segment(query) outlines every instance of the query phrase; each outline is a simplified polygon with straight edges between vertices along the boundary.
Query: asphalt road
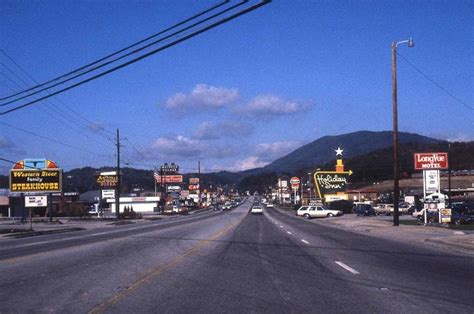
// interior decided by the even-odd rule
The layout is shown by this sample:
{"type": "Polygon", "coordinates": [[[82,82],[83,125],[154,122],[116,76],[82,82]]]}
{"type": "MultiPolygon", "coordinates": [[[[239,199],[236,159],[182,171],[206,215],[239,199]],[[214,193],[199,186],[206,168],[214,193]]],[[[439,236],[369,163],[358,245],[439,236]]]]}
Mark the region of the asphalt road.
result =
{"type": "Polygon", "coordinates": [[[0,312],[81,312],[108,313],[149,312],[186,313],[265,312],[280,313],[325,312],[462,313],[474,313],[473,258],[433,249],[368,237],[316,224],[269,209],[263,215],[255,216],[247,213],[252,203],[248,202],[229,212],[206,212],[187,217],[134,226],[123,226],[107,231],[83,232],[4,241],[0,245],[0,312]]]}

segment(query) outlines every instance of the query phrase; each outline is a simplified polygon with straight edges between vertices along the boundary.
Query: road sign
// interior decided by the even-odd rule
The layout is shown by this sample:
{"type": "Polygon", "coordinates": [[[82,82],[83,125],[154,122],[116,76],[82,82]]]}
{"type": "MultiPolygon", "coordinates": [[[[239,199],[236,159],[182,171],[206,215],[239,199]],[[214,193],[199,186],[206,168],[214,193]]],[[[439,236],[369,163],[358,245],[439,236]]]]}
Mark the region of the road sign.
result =
{"type": "Polygon", "coordinates": [[[25,207],[47,207],[47,196],[26,196],[25,199],[25,207]]]}
{"type": "Polygon", "coordinates": [[[414,153],[414,166],[415,170],[444,169],[448,169],[448,153],[442,152],[438,152],[434,153],[414,153]]]}
{"type": "Polygon", "coordinates": [[[293,185],[296,185],[300,184],[300,179],[297,177],[293,177],[290,179],[290,183],[293,185]]]}
{"type": "Polygon", "coordinates": [[[108,190],[102,190],[102,199],[115,199],[115,190],[111,189],[106,189],[108,190]]]}

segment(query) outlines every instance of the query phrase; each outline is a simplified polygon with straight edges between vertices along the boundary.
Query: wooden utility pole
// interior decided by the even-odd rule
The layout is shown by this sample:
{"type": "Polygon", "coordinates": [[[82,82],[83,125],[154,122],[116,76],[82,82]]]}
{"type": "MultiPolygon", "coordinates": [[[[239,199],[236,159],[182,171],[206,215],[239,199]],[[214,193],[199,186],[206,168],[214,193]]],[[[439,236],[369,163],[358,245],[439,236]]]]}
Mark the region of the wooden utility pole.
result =
{"type": "Polygon", "coordinates": [[[116,169],[117,181],[115,192],[115,200],[116,214],[116,218],[119,219],[120,197],[121,186],[120,165],[120,144],[119,129],[117,129],[116,137],[117,155],[117,165],[116,169]]]}

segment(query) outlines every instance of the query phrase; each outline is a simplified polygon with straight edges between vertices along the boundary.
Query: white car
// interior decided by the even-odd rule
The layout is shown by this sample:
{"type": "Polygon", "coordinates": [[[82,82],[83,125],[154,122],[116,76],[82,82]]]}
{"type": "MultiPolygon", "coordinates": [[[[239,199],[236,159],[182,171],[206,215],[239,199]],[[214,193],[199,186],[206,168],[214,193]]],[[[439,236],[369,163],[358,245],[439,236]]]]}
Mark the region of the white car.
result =
{"type": "Polygon", "coordinates": [[[268,203],[266,204],[267,208],[273,208],[274,206],[274,204],[272,203],[268,203]]]}
{"type": "Polygon", "coordinates": [[[319,217],[327,217],[340,216],[344,213],[343,212],[338,210],[332,210],[323,205],[319,205],[315,206],[301,206],[297,211],[297,216],[301,216],[307,219],[319,217]]]}
{"type": "Polygon", "coordinates": [[[262,206],[258,205],[254,205],[251,210],[251,213],[254,214],[263,214],[263,210],[262,206]]]}

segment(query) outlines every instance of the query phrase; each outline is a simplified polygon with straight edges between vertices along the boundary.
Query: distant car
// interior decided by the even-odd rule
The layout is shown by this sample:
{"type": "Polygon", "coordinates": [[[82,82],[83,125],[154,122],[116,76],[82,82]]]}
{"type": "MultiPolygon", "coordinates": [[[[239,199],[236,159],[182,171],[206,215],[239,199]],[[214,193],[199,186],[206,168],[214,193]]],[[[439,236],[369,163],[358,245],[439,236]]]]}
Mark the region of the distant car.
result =
{"type": "Polygon", "coordinates": [[[263,214],[263,210],[262,206],[258,205],[254,205],[251,210],[251,213],[254,214],[263,214]]]}
{"type": "Polygon", "coordinates": [[[266,204],[267,208],[274,208],[274,204],[272,203],[268,203],[266,204]]]}
{"type": "Polygon", "coordinates": [[[328,217],[339,216],[343,215],[343,212],[338,210],[332,210],[323,205],[320,205],[316,206],[301,206],[297,211],[297,216],[301,216],[306,219],[321,217],[328,217]]]}
{"type": "Polygon", "coordinates": [[[353,207],[353,212],[359,216],[375,216],[376,214],[375,209],[369,204],[358,204],[353,207]]]}
{"type": "Polygon", "coordinates": [[[377,215],[389,215],[393,214],[394,210],[394,205],[392,204],[380,204],[376,206],[375,205],[374,209],[377,215]]]}

